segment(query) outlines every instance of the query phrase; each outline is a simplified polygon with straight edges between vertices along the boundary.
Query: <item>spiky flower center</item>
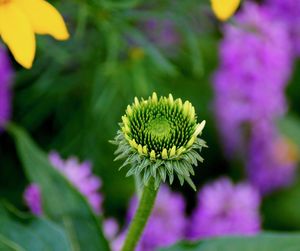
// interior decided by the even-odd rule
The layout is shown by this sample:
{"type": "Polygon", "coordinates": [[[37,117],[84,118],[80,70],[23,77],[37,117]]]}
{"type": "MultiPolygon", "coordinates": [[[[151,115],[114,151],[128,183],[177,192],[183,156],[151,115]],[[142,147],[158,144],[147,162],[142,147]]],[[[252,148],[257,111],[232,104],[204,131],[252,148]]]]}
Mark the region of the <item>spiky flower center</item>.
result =
{"type": "Polygon", "coordinates": [[[127,107],[126,114],[123,118],[123,125],[122,129],[125,136],[131,146],[137,150],[140,154],[148,156],[153,159],[159,158],[164,159],[170,158],[183,152],[194,143],[197,136],[197,121],[194,108],[188,100],[183,104],[181,99],[174,100],[171,94],[168,98],[162,97],[158,100],[157,95],[154,93],[149,99],[140,101],[136,98],[134,104],[127,107]]]}
{"type": "Polygon", "coordinates": [[[159,118],[154,119],[148,123],[145,129],[145,134],[151,137],[152,138],[162,139],[169,136],[171,129],[170,123],[169,122],[166,118],[162,117],[157,117],[159,118]]]}

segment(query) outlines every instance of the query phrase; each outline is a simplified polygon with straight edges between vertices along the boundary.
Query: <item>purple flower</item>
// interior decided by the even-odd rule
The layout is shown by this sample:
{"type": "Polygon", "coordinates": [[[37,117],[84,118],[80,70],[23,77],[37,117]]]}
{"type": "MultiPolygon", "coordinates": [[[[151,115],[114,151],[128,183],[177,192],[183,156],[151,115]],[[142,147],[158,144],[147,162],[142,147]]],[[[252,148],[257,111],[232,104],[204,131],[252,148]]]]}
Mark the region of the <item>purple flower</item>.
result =
{"type": "Polygon", "coordinates": [[[220,49],[220,66],[214,76],[214,85],[215,95],[214,106],[219,128],[227,153],[231,156],[236,153],[242,153],[245,157],[245,164],[251,183],[256,186],[263,193],[270,192],[274,189],[289,184],[295,172],[295,162],[284,163],[277,158],[278,154],[273,154],[273,146],[278,144],[279,135],[275,125],[277,119],[284,115],[286,111],[285,88],[288,83],[293,63],[292,46],[289,31],[286,22],[274,17],[274,11],[267,5],[260,5],[249,3],[244,6],[243,11],[237,15],[235,26],[229,25],[225,26],[223,39],[220,49]]]}
{"type": "Polygon", "coordinates": [[[42,201],[40,189],[38,185],[36,184],[31,184],[25,189],[24,196],[24,200],[25,202],[28,206],[30,210],[34,215],[41,216],[42,214],[43,213],[41,199],[42,201]]]}
{"type": "Polygon", "coordinates": [[[6,50],[4,48],[0,46],[0,130],[1,132],[1,127],[5,126],[6,122],[9,120],[11,113],[11,89],[13,73],[12,67],[9,60],[6,50]]]}
{"type": "Polygon", "coordinates": [[[119,226],[117,221],[116,220],[112,218],[107,218],[103,223],[103,230],[106,237],[110,240],[114,240],[115,239],[117,235],[119,230],[119,226]]]}
{"type": "Polygon", "coordinates": [[[300,1],[298,0],[268,0],[267,5],[272,9],[274,17],[275,18],[282,20],[288,25],[288,29],[289,29],[292,42],[294,46],[294,49],[298,55],[299,57],[300,55],[300,5],[300,1]]]}
{"type": "Polygon", "coordinates": [[[249,151],[248,154],[247,169],[249,176],[250,182],[260,190],[264,194],[284,186],[291,184],[294,179],[296,168],[296,164],[298,160],[298,151],[296,146],[289,140],[278,134],[274,124],[266,123],[259,123],[254,127],[250,141],[249,151]]]}
{"type": "MultiPolygon", "coordinates": [[[[63,160],[56,151],[49,154],[49,159],[53,167],[57,168],[61,173],[67,177],[70,181],[86,198],[90,204],[96,214],[101,213],[102,203],[103,198],[99,191],[101,184],[101,180],[97,177],[92,174],[92,168],[91,163],[87,161],[80,163],[76,157],[71,157],[67,160],[63,160]]],[[[33,213],[36,214],[32,208],[36,208],[38,204],[42,209],[40,196],[36,196],[37,192],[37,188],[32,189],[27,189],[25,195],[25,201],[33,213]],[[30,199],[26,199],[28,196],[30,199]]]]}
{"type": "Polygon", "coordinates": [[[291,46],[288,32],[285,24],[273,19],[268,9],[257,5],[248,3],[244,7],[243,11],[237,15],[236,19],[237,25],[234,26],[230,24],[226,25],[224,31],[224,37],[220,47],[220,65],[214,77],[214,84],[215,96],[214,105],[219,128],[228,153],[232,153],[243,145],[243,130],[245,125],[251,126],[261,119],[271,120],[280,116],[285,112],[286,108],[284,89],[290,76],[292,63],[291,46]]]}
{"type": "Polygon", "coordinates": [[[191,217],[189,225],[187,229],[187,236],[192,240],[225,235],[245,235],[258,233],[260,229],[260,217],[259,213],[260,199],[259,193],[254,188],[247,184],[242,183],[235,185],[227,178],[223,178],[205,186],[198,194],[198,205],[191,217]]]}
{"type": "MultiPolygon", "coordinates": [[[[178,194],[172,192],[165,186],[161,186],[153,211],[146,226],[142,237],[137,247],[137,251],[153,251],[157,248],[167,246],[173,244],[178,241],[184,238],[185,229],[186,225],[185,212],[185,202],[182,196],[178,194]]],[[[121,248],[127,231],[123,231],[118,238],[114,241],[112,245],[114,251],[119,251],[121,248]]],[[[137,207],[137,199],[135,196],[131,201],[129,209],[128,216],[129,221],[132,219],[137,207]]]]}
{"type": "Polygon", "coordinates": [[[110,244],[111,246],[111,250],[114,251],[121,251],[124,242],[126,237],[126,231],[121,232],[117,237],[116,235],[116,238],[112,240],[110,244]]]}
{"type": "Polygon", "coordinates": [[[52,165],[63,173],[81,193],[85,196],[96,213],[101,213],[102,201],[103,199],[101,195],[98,191],[101,186],[101,180],[97,177],[92,174],[92,168],[91,163],[87,161],[80,163],[76,157],[71,157],[65,161],[60,157],[58,153],[54,152],[49,154],[49,159],[52,165]]]}

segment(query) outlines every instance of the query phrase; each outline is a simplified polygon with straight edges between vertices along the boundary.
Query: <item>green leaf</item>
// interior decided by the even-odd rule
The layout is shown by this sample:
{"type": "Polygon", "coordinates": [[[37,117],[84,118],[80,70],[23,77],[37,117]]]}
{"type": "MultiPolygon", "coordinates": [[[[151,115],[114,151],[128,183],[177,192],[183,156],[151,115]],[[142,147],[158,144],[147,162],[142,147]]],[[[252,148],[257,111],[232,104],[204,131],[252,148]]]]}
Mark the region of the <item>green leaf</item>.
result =
{"type": "Polygon", "coordinates": [[[26,224],[22,224],[13,219],[0,206],[0,251],[4,250],[8,251],[12,250],[17,251],[44,251],[48,250],[55,251],[71,251],[71,247],[68,239],[66,234],[61,227],[45,219],[40,218],[36,219],[32,219],[26,224]]]}
{"type": "Polygon", "coordinates": [[[300,182],[298,181],[292,185],[288,187],[279,190],[265,197],[262,206],[262,212],[264,220],[264,224],[266,228],[271,229],[300,230],[300,203],[299,205],[300,197],[300,182]]]}
{"type": "Polygon", "coordinates": [[[51,166],[45,153],[40,150],[30,138],[24,130],[12,124],[7,127],[9,131],[14,137],[16,142],[18,153],[23,164],[27,177],[33,182],[38,184],[41,188],[43,201],[43,207],[45,214],[62,225],[67,232],[72,244],[72,250],[79,251],[79,250],[90,251],[110,251],[108,243],[103,234],[100,220],[95,216],[89,204],[86,199],[58,170],[51,166]]]}
{"type": "Polygon", "coordinates": [[[186,243],[180,243],[169,248],[161,249],[161,251],[256,251],[299,251],[300,243],[300,233],[287,234],[264,233],[259,235],[251,237],[225,237],[213,239],[205,240],[194,244],[185,242],[186,243]]]}
{"type": "Polygon", "coordinates": [[[20,246],[16,243],[8,239],[1,235],[0,236],[0,251],[27,251],[25,250],[20,246]]]}

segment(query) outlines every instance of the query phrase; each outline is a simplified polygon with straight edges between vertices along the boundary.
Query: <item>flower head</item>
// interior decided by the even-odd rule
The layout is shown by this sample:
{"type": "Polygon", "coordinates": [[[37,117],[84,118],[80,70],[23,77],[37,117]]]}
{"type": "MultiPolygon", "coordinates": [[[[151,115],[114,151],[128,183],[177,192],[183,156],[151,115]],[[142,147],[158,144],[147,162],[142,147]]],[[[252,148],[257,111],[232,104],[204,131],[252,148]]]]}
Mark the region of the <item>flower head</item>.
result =
{"type": "Polygon", "coordinates": [[[240,4],[241,0],[211,0],[211,2],[212,8],[215,14],[221,21],[225,21],[231,17],[236,11],[238,8],[240,4]]]}
{"type": "Polygon", "coordinates": [[[223,178],[205,186],[198,194],[198,205],[191,218],[187,233],[188,237],[192,239],[195,239],[234,234],[256,234],[260,229],[260,217],[259,213],[260,199],[259,193],[254,188],[247,184],[242,183],[235,185],[227,178],[223,178]]]}
{"type": "Polygon", "coordinates": [[[167,97],[158,98],[155,92],[153,95],[146,100],[138,100],[136,97],[133,104],[127,107],[126,114],[122,117],[121,130],[119,130],[113,143],[119,146],[115,153],[118,155],[116,159],[120,159],[127,158],[122,167],[130,164],[132,166],[126,175],[142,175],[144,184],[147,184],[150,178],[154,177],[156,187],[158,187],[161,181],[165,182],[168,175],[171,184],[176,174],[182,185],[186,180],[195,190],[195,187],[189,175],[194,174],[193,165],[197,165],[197,161],[204,161],[198,152],[206,146],[205,142],[199,138],[205,125],[205,120],[198,125],[194,107],[187,101],[183,103],[181,99],[174,100],[171,94],[167,97]]]}
{"type": "MultiPolygon", "coordinates": [[[[66,176],[75,187],[80,191],[83,196],[85,196],[95,213],[99,214],[102,210],[102,196],[98,191],[101,186],[101,180],[97,177],[93,175],[91,171],[92,167],[90,162],[87,161],[80,163],[77,158],[71,156],[68,160],[63,160],[56,151],[49,154],[49,159],[54,168],[57,168],[62,174],[66,176]]],[[[42,208],[41,203],[41,195],[39,195],[40,191],[38,189],[37,185],[33,185],[28,188],[27,187],[24,197],[26,203],[34,214],[38,211],[34,208],[42,208]]]]}
{"type": "Polygon", "coordinates": [[[64,174],[81,193],[85,196],[92,207],[96,213],[101,213],[102,197],[98,191],[101,186],[101,180],[96,176],[92,175],[92,169],[91,162],[87,161],[80,163],[76,157],[71,157],[66,160],[64,160],[60,157],[58,153],[54,152],[49,154],[49,159],[52,165],[64,174]]]}
{"type": "Polygon", "coordinates": [[[0,131],[2,130],[1,129],[9,119],[11,112],[11,86],[12,82],[13,72],[8,56],[5,49],[4,49],[0,45],[0,131]]]}
{"type": "Polygon", "coordinates": [[[26,68],[31,68],[35,53],[36,48],[35,33],[44,35],[48,34],[59,40],[63,40],[68,39],[69,35],[63,19],[57,10],[47,2],[43,0],[0,0],[0,21],[1,31],[0,33],[3,40],[8,46],[17,62],[26,68]]]}
{"type": "MultiPolygon", "coordinates": [[[[286,22],[274,17],[274,10],[267,5],[260,5],[252,3],[246,3],[242,11],[235,17],[239,26],[226,25],[224,39],[221,43],[220,66],[214,77],[215,101],[215,109],[220,131],[227,151],[230,155],[241,150],[246,153],[245,164],[250,181],[262,193],[270,192],[274,189],[290,184],[295,171],[295,161],[282,161],[286,156],[279,158],[278,150],[273,150],[278,144],[280,136],[276,127],[276,120],[285,114],[286,108],[285,88],[288,83],[293,63],[292,46],[289,31],[286,22]]],[[[279,143],[287,150],[286,144],[279,143]]],[[[288,155],[281,150],[281,155],[288,155]]]]}
{"type": "MultiPolygon", "coordinates": [[[[184,237],[186,225],[185,210],[185,202],[183,197],[179,194],[174,193],[166,186],[161,186],[153,210],[140,241],[137,247],[137,251],[152,251],[158,248],[168,246],[173,244],[178,241],[183,239],[184,237]]],[[[113,251],[120,251],[126,232],[127,231],[123,231],[112,243],[112,247],[113,251]]],[[[136,197],[131,200],[128,212],[128,221],[132,220],[137,207],[138,201],[136,197]]]]}
{"type": "Polygon", "coordinates": [[[29,208],[31,212],[35,215],[39,216],[43,214],[41,192],[39,186],[36,184],[31,184],[25,189],[23,197],[26,204],[29,208]]]}
{"type": "Polygon", "coordinates": [[[288,31],[285,24],[273,18],[270,14],[270,10],[258,5],[249,3],[244,5],[243,10],[236,16],[236,22],[240,25],[236,26],[229,24],[225,26],[224,33],[224,37],[220,47],[220,66],[214,77],[215,101],[214,101],[217,120],[224,142],[229,153],[231,153],[240,148],[243,143],[242,130],[246,125],[250,127],[258,121],[263,120],[273,120],[283,115],[286,109],[285,94],[285,88],[291,73],[292,61],[291,46],[288,31]]]}

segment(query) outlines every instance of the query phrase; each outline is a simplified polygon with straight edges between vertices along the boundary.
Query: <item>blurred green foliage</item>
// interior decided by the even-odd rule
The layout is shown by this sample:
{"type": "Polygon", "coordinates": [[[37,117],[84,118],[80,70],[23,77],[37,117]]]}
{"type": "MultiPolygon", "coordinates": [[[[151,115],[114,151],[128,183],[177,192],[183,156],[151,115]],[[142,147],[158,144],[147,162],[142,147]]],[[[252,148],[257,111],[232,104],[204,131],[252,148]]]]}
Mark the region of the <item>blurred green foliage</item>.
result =
{"type": "MultiPolygon", "coordinates": [[[[210,73],[215,67],[216,63],[218,31],[207,10],[202,8],[202,4],[208,7],[207,2],[190,1],[150,1],[146,3],[142,1],[66,1],[57,7],[64,15],[72,35],[71,39],[64,43],[58,43],[47,37],[39,37],[37,58],[32,71],[18,69],[16,77],[14,101],[14,121],[25,127],[45,150],[56,149],[66,157],[76,155],[83,159],[91,159],[94,165],[94,170],[103,180],[104,187],[106,214],[120,215],[125,210],[128,198],[133,192],[133,182],[129,179],[124,179],[124,173],[117,171],[119,164],[113,162],[114,147],[107,142],[114,137],[121,116],[128,103],[132,102],[134,96],[148,97],[154,90],[160,95],[171,93],[175,96],[190,100],[195,106],[200,119],[207,119],[212,126],[212,118],[209,106],[212,96],[210,82],[210,73]],[[143,28],[142,23],[149,20],[162,20],[171,19],[181,39],[173,46],[177,53],[171,55],[165,48],[161,48],[154,43],[143,28]]],[[[2,170],[11,183],[22,181],[16,192],[16,201],[20,201],[21,192],[25,183],[20,175],[20,167],[10,142],[1,149],[1,154],[15,160],[2,170]]],[[[211,147],[218,151],[214,128],[210,126],[205,134],[211,147]]],[[[205,156],[207,162],[214,167],[209,172],[214,174],[219,165],[219,160],[205,156]]],[[[14,198],[9,194],[4,192],[9,199],[14,198]]],[[[209,170],[198,170],[203,174],[209,170]]]]}
{"type": "Polygon", "coordinates": [[[67,236],[59,226],[48,220],[40,218],[34,218],[30,215],[28,215],[19,212],[14,208],[6,204],[0,205],[0,250],[5,251],[25,250],[38,251],[45,250],[45,248],[49,250],[58,251],[69,251],[71,250],[69,241],[67,236]]]}
{"type": "Polygon", "coordinates": [[[201,241],[197,243],[180,243],[172,247],[160,250],[169,251],[216,251],[220,250],[227,251],[238,251],[242,250],[249,251],[257,250],[262,251],[270,251],[268,250],[276,251],[280,251],[284,250],[295,251],[299,250],[299,234],[280,234],[264,233],[257,236],[251,237],[242,237],[238,236],[232,237],[224,237],[208,240],[201,241]]]}
{"type": "MultiPolygon", "coordinates": [[[[222,147],[213,117],[211,103],[213,98],[211,75],[217,66],[218,45],[220,38],[220,24],[213,19],[209,7],[209,1],[195,0],[176,1],[170,0],[153,1],[131,0],[116,1],[110,0],[67,0],[53,2],[65,17],[72,38],[66,42],[57,42],[48,37],[39,37],[37,57],[33,68],[29,71],[16,67],[16,79],[14,89],[14,108],[13,121],[25,128],[45,151],[57,150],[65,157],[76,154],[81,160],[88,159],[93,162],[94,172],[101,177],[104,185],[102,191],[105,196],[105,214],[123,220],[129,198],[134,191],[133,180],[124,178],[124,171],[118,172],[119,163],[113,162],[114,147],[107,142],[114,137],[121,117],[128,103],[133,101],[134,96],[146,97],[155,91],[160,95],[171,93],[176,97],[190,100],[195,107],[200,120],[204,119],[208,122],[203,135],[210,148],[203,151],[204,163],[196,172],[195,183],[199,186],[211,179],[227,173],[235,179],[243,178],[243,168],[240,163],[229,163],[223,155],[222,147]],[[180,39],[174,45],[166,47],[161,46],[149,36],[143,24],[150,20],[167,20],[171,20],[180,39]]],[[[25,177],[12,140],[6,134],[2,134],[0,149],[1,162],[0,175],[0,195],[23,209],[22,194],[25,186],[28,182],[25,177]]],[[[300,85],[300,63],[295,65],[295,72],[287,91],[291,107],[296,116],[300,115],[299,101],[300,85]]],[[[300,220],[292,222],[293,216],[287,212],[287,220],[284,224],[277,218],[265,218],[265,226],[274,226],[278,229],[300,229],[300,220]]],[[[182,190],[188,200],[188,211],[193,207],[195,194],[186,186],[182,190]]],[[[273,210],[267,199],[263,208],[268,210],[266,214],[273,210]]],[[[174,189],[179,188],[176,183],[174,189]]],[[[286,202],[280,204],[284,207],[286,202]]]]}
{"type": "MultiPolygon", "coordinates": [[[[39,149],[26,133],[21,129],[11,124],[8,128],[10,134],[14,137],[19,155],[25,170],[26,174],[30,181],[38,184],[41,189],[42,194],[45,194],[42,200],[43,210],[45,210],[45,217],[60,224],[62,232],[66,233],[72,245],[72,250],[80,250],[95,251],[99,250],[106,251],[110,250],[107,242],[102,231],[102,222],[100,218],[96,217],[86,198],[76,189],[73,186],[59,171],[51,166],[45,153],[39,149]]],[[[43,226],[39,232],[46,231],[43,226]]]]}

